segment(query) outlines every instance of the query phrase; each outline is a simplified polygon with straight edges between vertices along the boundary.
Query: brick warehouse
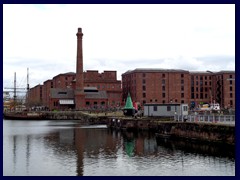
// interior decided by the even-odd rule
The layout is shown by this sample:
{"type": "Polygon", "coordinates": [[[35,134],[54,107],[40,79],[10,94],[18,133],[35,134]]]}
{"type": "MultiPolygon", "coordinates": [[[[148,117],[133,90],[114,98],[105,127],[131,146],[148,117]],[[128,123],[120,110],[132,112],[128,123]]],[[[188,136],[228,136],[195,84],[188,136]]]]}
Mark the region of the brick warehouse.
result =
{"type": "Polygon", "coordinates": [[[96,69],[96,71],[91,70],[83,71],[82,39],[83,35],[81,28],[78,28],[77,37],[77,52],[76,69],[76,73],[72,72],[56,75],[53,79],[47,80],[42,85],[38,85],[32,88],[30,88],[27,94],[27,102],[29,106],[44,106],[51,110],[56,109],[63,109],[61,110],[70,109],[97,108],[116,107],[120,106],[122,101],[122,96],[121,81],[117,80],[117,71],[104,71],[103,73],[99,73],[96,69]]]}
{"type": "Polygon", "coordinates": [[[127,97],[128,92],[130,92],[133,101],[138,102],[142,105],[146,103],[188,103],[191,108],[196,107],[202,103],[209,103],[214,102],[219,103],[222,108],[231,108],[235,109],[235,71],[222,71],[218,72],[202,71],[196,72],[192,71],[188,71],[176,69],[137,69],[133,70],[130,70],[122,74],[123,101],[125,102],[127,97]]]}
{"type": "Polygon", "coordinates": [[[208,103],[215,102],[219,103],[222,108],[235,108],[235,71],[223,71],[217,72],[205,71],[198,71],[200,72],[175,69],[137,69],[128,71],[122,74],[122,89],[121,86],[121,81],[117,80],[117,71],[105,71],[102,73],[92,70],[83,71],[82,40],[83,35],[81,28],[78,28],[77,37],[77,50],[76,73],[72,72],[60,74],[44,82],[43,85],[38,85],[30,89],[27,96],[27,101],[30,106],[39,105],[47,106],[50,110],[57,109],[79,109],[93,107],[104,107],[108,106],[115,107],[120,105],[125,102],[128,92],[130,92],[133,101],[138,102],[142,105],[146,103],[188,103],[190,107],[197,106],[202,103],[206,102],[208,103]]]}

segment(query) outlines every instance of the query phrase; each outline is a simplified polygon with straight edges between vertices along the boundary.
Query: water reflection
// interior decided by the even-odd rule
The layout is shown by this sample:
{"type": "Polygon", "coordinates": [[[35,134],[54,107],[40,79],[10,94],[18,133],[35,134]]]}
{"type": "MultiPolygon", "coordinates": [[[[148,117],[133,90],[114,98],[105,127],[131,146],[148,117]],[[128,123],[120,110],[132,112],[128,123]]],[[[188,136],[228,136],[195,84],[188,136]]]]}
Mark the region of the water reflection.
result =
{"type": "Polygon", "coordinates": [[[184,141],[174,141],[166,139],[156,139],[154,134],[147,132],[138,132],[140,133],[113,131],[108,129],[104,126],[82,126],[76,122],[61,121],[60,123],[57,121],[31,122],[20,122],[4,121],[3,146],[3,175],[53,175],[66,176],[116,175],[162,175],[166,176],[183,175],[235,175],[235,151],[233,147],[209,144],[202,144],[184,141]]]}

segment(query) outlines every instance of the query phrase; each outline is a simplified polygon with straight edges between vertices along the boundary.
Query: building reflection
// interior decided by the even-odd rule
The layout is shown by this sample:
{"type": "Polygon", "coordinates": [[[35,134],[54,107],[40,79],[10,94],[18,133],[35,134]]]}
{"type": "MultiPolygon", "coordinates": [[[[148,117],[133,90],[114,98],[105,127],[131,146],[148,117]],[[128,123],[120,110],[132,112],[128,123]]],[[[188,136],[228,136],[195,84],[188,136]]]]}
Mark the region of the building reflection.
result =
{"type": "MultiPolygon", "coordinates": [[[[116,131],[104,128],[84,128],[77,125],[72,128],[62,129],[61,128],[47,133],[43,135],[43,144],[46,150],[53,150],[55,155],[59,160],[63,157],[69,156],[70,160],[76,158],[76,165],[72,164],[76,167],[76,175],[80,176],[84,176],[84,163],[86,163],[85,158],[87,158],[98,161],[103,157],[117,160],[119,153],[123,156],[125,155],[131,158],[135,157],[158,156],[171,156],[175,158],[174,154],[178,151],[185,153],[200,154],[217,157],[226,157],[235,158],[235,152],[234,147],[230,147],[225,145],[216,145],[190,142],[179,140],[175,141],[167,139],[156,139],[154,134],[145,131],[136,133],[124,131],[116,131]]],[[[13,171],[15,171],[17,163],[23,164],[26,168],[26,174],[29,174],[29,168],[32,165],[30,159],[31,158],[32,142],[36,140],[36,136],[32,135],[26,135],[22,136],[12,136],[13,167],[13,171]],[[23,161],[18,157],[20,156],[18,148],[24,149],[26,159],[23,161]],[[19,158],[21,161],[16,162],[19,158]]]]}

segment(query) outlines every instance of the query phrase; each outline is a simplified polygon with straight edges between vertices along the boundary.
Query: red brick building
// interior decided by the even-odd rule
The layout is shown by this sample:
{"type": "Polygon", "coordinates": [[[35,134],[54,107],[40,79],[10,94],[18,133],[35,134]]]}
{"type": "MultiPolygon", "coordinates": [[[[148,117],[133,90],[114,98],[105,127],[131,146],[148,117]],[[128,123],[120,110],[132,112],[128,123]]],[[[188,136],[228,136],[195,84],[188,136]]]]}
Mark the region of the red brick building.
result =
{"type": "Polygon", "coordinates": [[[203,103],[209,103],[214,102],[219,103],[221,107],[225,108],[230,107],[235,108],[235,71],[227,71],[213,72],[215,73],[209,71],[205,72],[194,72],[182,70],[166,69],[137,69],[125,72],[122,76],[123,101],[126,101],[127,95],[129,91],[133,101],[142,103],[142,105],[146,103],[188,103],[191,108],[191,106],[195,107],[203,103]]]}
{"type": "Polygon", "coordinates": [[[27,102],[29,106],[38,106],[42,105],[43,97],[43,85],[39,85],[41,84],[37,85],[29,90],[27,96],[27,102]]]}
{"type": "Polygon", "coordinates": [[[42,85],[30,89],[28,93],[28,97],[27,102],[29,102],[29,105],[33,105],[37,103],[47,107],[51,110],[55,109],[59,109],[63,110],[68,109],[98,108],[115,107],[120,106],[122,101],[122,96],[121,81],[117,80],[117,71],[104,71],[103,73],[99,73],[97,70],[93,71],[94,70],[84,72],[83,69],[82,40],[83,34],[81,28],[78,28],[77,37],[77,52],[76,69],[76,73],[72,72],[56,75],[53,79],[45,81],[42,85]]]}

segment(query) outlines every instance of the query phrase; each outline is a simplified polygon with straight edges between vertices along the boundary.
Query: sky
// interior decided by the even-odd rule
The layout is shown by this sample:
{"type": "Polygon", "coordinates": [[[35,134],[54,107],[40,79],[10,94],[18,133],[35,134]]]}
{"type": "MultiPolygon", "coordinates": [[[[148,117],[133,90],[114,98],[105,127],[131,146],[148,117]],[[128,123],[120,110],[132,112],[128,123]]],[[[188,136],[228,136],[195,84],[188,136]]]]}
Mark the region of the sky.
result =
{"type": "Polygon", "coordinates": [[[76,59],[77,39],[76,34],[79,27],[82,27],[83,37],[83,57],[84,71],[89,70],[97,70],[102,73],[105,70],[116,70],[118,80],[121,80],[121,76],[124,72],[138,68],[151,68],[180,69],[192,71],[208,71],[235,70],[235,4],[134,4],[108,5],[100,4],[96,5],[92,4],[57,5],[17,4],[3,4],[3,87],[13,87],[14,83],[14,72],[16,72],[17,80],[17,87],[21,87],[25,88],[27,83],[27,68],[29,68],[29,79],[30,87],[33,87],[46,81],[61,73],[76,72],[76,59]]]}

